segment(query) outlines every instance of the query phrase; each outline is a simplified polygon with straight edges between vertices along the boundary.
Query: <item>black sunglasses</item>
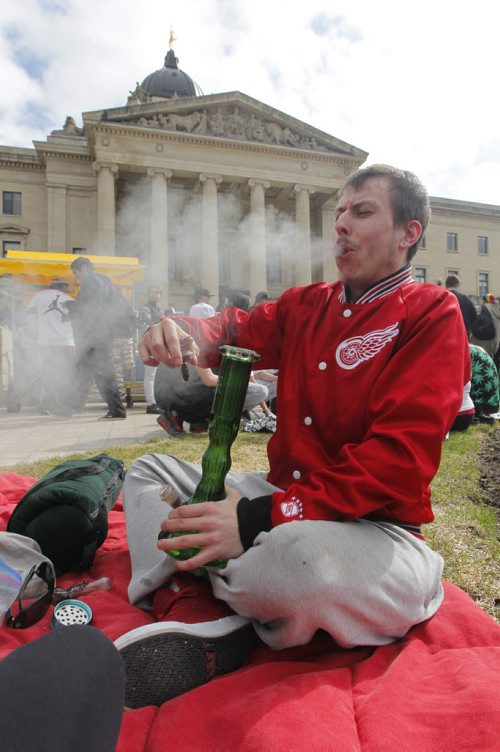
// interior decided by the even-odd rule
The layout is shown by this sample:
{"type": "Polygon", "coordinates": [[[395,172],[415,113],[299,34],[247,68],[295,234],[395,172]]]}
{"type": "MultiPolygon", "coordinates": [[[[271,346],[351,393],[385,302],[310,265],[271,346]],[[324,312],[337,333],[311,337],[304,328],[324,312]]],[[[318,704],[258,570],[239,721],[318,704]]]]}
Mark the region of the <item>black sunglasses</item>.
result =
{"type": "Polygon", "coordinates": [[[39,565],[34,565],[25,578],[14,602],[8,610],[6,622],[7,626],[19,629],[27,628],[38,622],[46,613],[51,603],[55,584],[55,573],[53,565],[49,562],[43,562],[39,565]],[[36,598],[24,598],[24,604],[23,599],[26,590],[31,581],[36,575],[40,578],[47,584],[47,590],[40,596],[36,598]]]}

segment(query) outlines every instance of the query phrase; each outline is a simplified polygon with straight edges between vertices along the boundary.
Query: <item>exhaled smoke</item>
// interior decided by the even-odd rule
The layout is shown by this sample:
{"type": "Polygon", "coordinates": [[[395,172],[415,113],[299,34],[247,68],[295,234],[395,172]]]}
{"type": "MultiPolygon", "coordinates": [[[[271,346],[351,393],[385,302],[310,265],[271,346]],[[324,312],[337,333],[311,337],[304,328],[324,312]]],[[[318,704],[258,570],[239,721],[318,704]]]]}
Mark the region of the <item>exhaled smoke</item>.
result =
{"type": "MultiPolygon", "coordinates": [[[[167,239],[164,239],[163,248],[168,248],[168,273],[164,266],[166,252],[152,242],[151,215],[151,187],[148,178],[135,183],[130,183],[120,196],[117,223],[117,253],[138,256],[145,267],[147,281],[168,287],[169,299],[162,302],[186,309],[191,305],[194,288],[207,285],[207,281],[202,278],[200,259],[203,252],[202,201],[201,185],[189,190],[172,182],[168,184],[166,203],[167,219],[167,239]],[[157,276],[168,274],[168,284],[157,276]]],[[[219,264],[219,284],[224,287],[249,291],[249,268],[251,248],[252,221],[249,211],[249,196],[243,187],[227,191],[219,190],[217,196],[219,264]]],[[[265,212],[266,277],[268,284],[285,288],[295,283],[295,270],[297,255],[301,253],[300,236],[293,216],[268,203],[265,212]]],[[[311,245],[313,276],[321,278],[323,243],[321,238],[313,239],[311,245]]]]}

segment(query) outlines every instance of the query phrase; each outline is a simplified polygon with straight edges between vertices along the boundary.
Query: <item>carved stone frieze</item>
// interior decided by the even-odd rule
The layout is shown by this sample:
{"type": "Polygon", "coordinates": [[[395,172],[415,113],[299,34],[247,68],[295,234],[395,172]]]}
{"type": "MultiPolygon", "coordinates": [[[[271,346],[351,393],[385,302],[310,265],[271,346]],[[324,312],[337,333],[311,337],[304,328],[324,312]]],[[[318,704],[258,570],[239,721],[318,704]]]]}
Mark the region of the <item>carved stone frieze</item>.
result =
{"type": "Polygon", "coordinates": [[[249,112],[237,106],[219,106],[214,109],[197,109],[187,113],[156,113],[133,121],[138,125],[163,130],[225,138],[234,140],[249,141],[318,151],[334,151],[333,148],[321,143],[313,136],[307,136],[299,133],[273,120],[260,117],[253,112],[249,112]]]}

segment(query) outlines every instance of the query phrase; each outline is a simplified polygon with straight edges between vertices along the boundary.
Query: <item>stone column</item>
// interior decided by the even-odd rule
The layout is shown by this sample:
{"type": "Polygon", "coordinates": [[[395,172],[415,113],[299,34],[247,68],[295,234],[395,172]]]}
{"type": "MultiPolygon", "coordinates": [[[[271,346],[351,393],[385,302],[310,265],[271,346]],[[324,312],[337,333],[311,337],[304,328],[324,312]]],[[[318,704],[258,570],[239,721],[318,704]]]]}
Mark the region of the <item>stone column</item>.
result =
{"type": "Polygon", "coordinates": [[[201,286],[208,288],[218,301],[219,278],[218,220],[217,203],[217,187],[222,181],[222,176],[213,174],[201,173],[199,177],[202,187],[202,241],[200,265],[199,279],[201,286]]]}
{"type": "Polygon", "coordinates": [[[115,255],[116,251],[115,244],[116,209],[115,200],[115,178],[118,171],[118,165],[95,162],[93,166],[98,175],[98,186],[97,227],[97,252],[102,255],[115,255]]]}
{"type": "Polygon", "coordinates": [[[48,218],[47,237],[48,251],[55,253],[65,253],[72,250],[66,247],[66,235],[67,231],[66,212],[66,186],[48,185],[47,190],[47,204],[48,218]]]}
{"type": "Polygon", "coordinates": [[[315,189],[309,186],[301,185],[298,184],[293,187],[296,194],[296,218],[297,234],[295,250],[295,283],[298,285],[307,285],[311,283],[311,248],[310,225],[310,203],[309,198],[315,189]]]}
{"type": "Polygon", "coordinates": [[[151,181],[150,239],[149,268],[149,278],[151,283],[161,285],[163,292],[163,301],[169,301],[168,248],[168,219],[167,215],[168,201],[168,192],[167,183],[173,174],[171,170],[148,168],[147,173],[151,181]]]}
{"type": "Polygon", "coordinates": [[[249,264],[250,276],[249,282],[250,290],[250,297],[253,299],[258,291],[267,289],[266,240],[265,211],[265,190],[270,188],[271,182],[264,180],[249,179],[248,184],[250,188],[250,250],[249,264]]]}

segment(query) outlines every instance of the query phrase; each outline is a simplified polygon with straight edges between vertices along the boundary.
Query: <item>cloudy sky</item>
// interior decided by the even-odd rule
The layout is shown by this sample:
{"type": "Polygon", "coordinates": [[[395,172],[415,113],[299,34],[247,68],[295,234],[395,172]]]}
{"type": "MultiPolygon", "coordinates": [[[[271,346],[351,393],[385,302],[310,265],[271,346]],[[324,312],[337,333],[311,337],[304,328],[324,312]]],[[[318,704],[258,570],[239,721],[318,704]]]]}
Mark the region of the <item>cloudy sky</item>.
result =
{"type": "Polygon", "coordinates": [[[81,112],[124,105],[135,83],[162,66],[172,25],[176,39],[174,47],[180,66],[208,94],[238,90],[369,152],[369,162],[386,162],[414,170],[424,181],[432,195],[500,205],[499,48],[500,6],[492,0],[459,3],[455,0],[420,0],[414,3],[391,0],[351,0],[346,4],[325,0],[289,3],[278,0],[143,0],[139,3],[128,0],[16,0],[1,5],[0,69],[2,73],[0,116],[0,145],[31,147],[34,140],[44,140],[50,131],[61,127],[69,114],[81,125],[81,112]]]}

